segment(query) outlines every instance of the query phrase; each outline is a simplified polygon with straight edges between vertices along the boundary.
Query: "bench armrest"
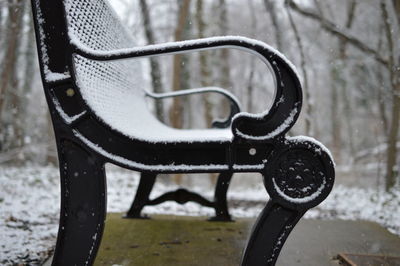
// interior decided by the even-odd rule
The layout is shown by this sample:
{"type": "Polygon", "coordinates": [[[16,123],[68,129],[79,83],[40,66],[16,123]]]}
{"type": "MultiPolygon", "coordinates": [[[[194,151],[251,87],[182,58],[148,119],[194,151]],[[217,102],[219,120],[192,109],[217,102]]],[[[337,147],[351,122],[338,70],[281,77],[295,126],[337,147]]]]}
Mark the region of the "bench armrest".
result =
{"type": "Polygon", "coordinates": [[[300,113],[302,102],[302,91],[299,79],[294,66],[280,53],[273,48],[262,42],[256,40],[243,37],[234,36],[214,37],[185,41],[151,45],[141,47],[127,48],[109,51],[95,50],[78,43],[77,39],[70,35],[72,52],[80,55],[89,59],[103,61],[132,58],[156,56],[171,54],[184,53],[211,49],[226,48],[233,48],[242,50],[257,55],[265,64],[271,68],[274,75],[276,88],[274,101],[270,109],[258,114],[253,114],[242,112],[235,115],[232,121],[232,132],[236,138],[257,141],[267,141],[282,135],[286,133],[295,123],[300,113]]]}
{"type": "Polygon", "coordinates": [[[154,99],[161,99],[174,97],[179,96],[183,96],[195,94],[206,93],[216,93],[220,94],[224,96],[229,100],[230,106],[230,113],[227,119],[223,120],[214,120],[212,123],[212,127],[217,128],[226,128],[230,126],[232,119],[236,114],[240,112],[240,104],[236,97],[228,91],[224,89],[216,87],[205,87],[201,88],[187,89],[183,90],[164,93],[156,93],[146,90],[145,91],[146,96],[148,96],[154,99]]]}

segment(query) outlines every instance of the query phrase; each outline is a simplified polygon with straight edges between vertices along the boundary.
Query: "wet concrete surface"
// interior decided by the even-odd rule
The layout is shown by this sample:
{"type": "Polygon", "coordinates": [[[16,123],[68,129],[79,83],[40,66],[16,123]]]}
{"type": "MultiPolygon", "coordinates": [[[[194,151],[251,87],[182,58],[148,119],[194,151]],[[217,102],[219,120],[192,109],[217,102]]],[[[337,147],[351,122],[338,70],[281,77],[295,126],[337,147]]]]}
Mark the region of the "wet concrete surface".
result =
{"type": "Polygon", "coordinates": [[[400,238],[394,235],[376,223],[364,221],[352,221],[334,220],[330,221],[310,220],[301,220],[289,237],[284,247],[278,260],[277,265],[307,265],[311,266],[328,265],[339,265],[336,256],[340,253],[377,254],[391,256],[400,256],[400,238]]]}
{"type": "MultiPolygon", "coordinates": [[[[243,250],[248,236],[255,219],[239,219],[233,223],[209,222],[201,217],[190,217],[168,216],[164,215],[156,216],[151,220],[129,220],[120,218],[122,214],[108,214],[104,237],[95,265],[222,265],[239,265],[243,250]]],[[[278,260],[276,265],[339,265],[336,256],[340,253],[375,254],[394,256],[400,256],[400,238],[392,234],[377,224],[371,222],[334,220],[330,221],[308,220],[302,219],[289,237],[278,260]]]]}

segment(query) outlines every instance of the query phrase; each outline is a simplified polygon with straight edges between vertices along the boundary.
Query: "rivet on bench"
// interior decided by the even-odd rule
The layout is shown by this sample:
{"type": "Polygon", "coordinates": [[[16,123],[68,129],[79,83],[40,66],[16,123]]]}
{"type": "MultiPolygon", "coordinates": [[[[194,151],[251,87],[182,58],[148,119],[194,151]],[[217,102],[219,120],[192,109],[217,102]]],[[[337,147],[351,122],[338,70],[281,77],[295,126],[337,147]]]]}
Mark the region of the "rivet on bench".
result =
{"type": "Polygon", "coordinates": [[[254,148],[250,148],[249,150],[249,154],[252,156],[254,156],[256,154],[257,150],[254,148]]]}
{"type": "Polygon", "coordinates": [[[66,93],[68,97],[70,97],[74,96],[75,92],[74,89],[70,88],[66,90],[66,93]]]}

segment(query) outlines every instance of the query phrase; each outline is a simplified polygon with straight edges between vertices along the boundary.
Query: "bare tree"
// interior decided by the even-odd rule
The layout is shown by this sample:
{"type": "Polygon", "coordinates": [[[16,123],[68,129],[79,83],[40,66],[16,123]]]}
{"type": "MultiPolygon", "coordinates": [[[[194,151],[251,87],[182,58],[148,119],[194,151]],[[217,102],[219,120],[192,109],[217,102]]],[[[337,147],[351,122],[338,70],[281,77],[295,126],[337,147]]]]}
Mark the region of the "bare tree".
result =
{"type": "Polygon", "coordinates": [[[397,22],[400,26],[400,0],[392,0],[393,8],[394,6],[394,11],[396,15],[397,19],[397,22]]]}
{"type": "MultiPolygon", "coordinates": [[[[400,58],[396,58],[396,53],[394,49],[395,42],[399,46],[398,40],[395,41],[393,35],[393,30],[391,23],[393,20],[389,17],[387,4],[385,0],[381,0],[380,5],[382,14],[382,18],[385,26],[385,30],[387,41],[387,48],[389,55],[388,66],[388,70],[390,74],[390,81],[392,89],[392,105],[391,118],[388,137],[387,159],[386,170],[386,189],[389,190],[396,184],[396,177],[398,173],[396,172],[395,168],[397,157],[397,146],[396,148],[398,133],[399,135],[400,117],[400,58]]],[[[397,13],[397,19],[400,15],[400,13],[397,13]]]]}
{"type": "MultiPolygon", "coordinates": [[[[146,0],[140,0],[140,7],[142,16],[143,26],[145,31],[145,35],[148,44],[154,44],[155,42],[154,34],[152,26],[151,18],[146,0]]],[[[162,76],[161,72],[160,65],[156,58],[150,56],[150,62],[151,74],[150,72],[153,91],[160,94],[163,91],[162,86],[162,76]]],[[[164,117],[163,112],[164,108],[163,105],[163,101],[158,100],[155,104],[156,114],[158,118],[162,121],[164,121],[164,117]]]]}
{"type": "MultiPolygon", "coordinates": [[[[179,41],[183,39],[190,10],[190,0],[177,1],[179,7],[178,10],[177,22],[174,34],[175,41],[179,41]]],[[[184,71],[183,67],[182,62],[184,62],[184,56],[180,54],[176,54],[173,59],[172,90],[176,91],[180,90],[185,87],[182,87],[184,76],[184,71]]],[[[176,128],[182,128],[184,124],[183,123],[183,116],[184,104],[181,97],[174,97],[172,105],[169,112],[169,116],[171,125],[176,128]]],[[[173,178],[177,184],[181,184],[182,180],[182,174],[174,174],[173,178]]]]}
{"type": "Polygon", "coordinates": [[[393,24],[399,21],[399,15],[398,0],[389,2],[394,6],[390,9],[396,11],[396,19],[390,17],[386,0],[381,0],[380,5],[386,36],[387,49],[382,49],[388,52],[388,59],[383,56],[380,50],[371,47],[361,40],[353,36],[346,30],[340,29],[332,22],[328,20],[321,15],[311,10],[301,7],[293,1],[289,0],[289,4],[291,8],[300,14],[303,15],[320,23],[321,27],[334,36],[339,38],[342,42],[342,47],[346,44],[350,45],[371,56],[386,68],[389,74],[390,78],[392,104],[391,117],[389,124],[389,133],[387,139],[388,146],[387,144],[386,185],[386,189],[388,190],[392,188],[396,182],[396,173],[395,168],[397,157],[397,150],[396,145],[399,132],[400,120],[400,59],[395,57],[397,52],[393,47],[398,47],[398,40],[393,38],[394,29],[398,29],[399,25],[392,27],[393,24]]]}
{"type": "MultiPolygon", "coordinates": [[[[248,113],[253,111],[253,102],[254,84],[253,86],[255,71],[255,60],[252,56],[251,58],[251,62],[250,62],[248,78],[247,85],[247,90],[245,91],[247,94],[247,104],[246,104],[248,113]]],[[[252,37],[254,37],[257,26],[257,22],[255,14],[256,12],[256,8],[253,0],[248,0],[248,5],[250,13],[251,29],[251,33],[252,37]]]]}
{"type": "MultiPolygon", "coordinates": [[[[201,52],[199,55],[200,70],[201,86],[204,87],[210,86],[210,74],[207,54],[205,52],[201,52]]],[[[196,20],[198,32],[197,38],[204,38],[205,36],[204,34],[206,26],[204,19],[204,4],[203,0],[197,0],[196,7],[196,20]]],[[[204,112],[205,121],[207,126],[211,125],[212,121],[212,104],[209,98],[209,94],[203,94],[204,112]]]]}
{"type": "Polygon", "coordinates": [[[387,60],[381,55],[379,51],[373,48],[366,44],[362,41],[353,36],[348,32],[338,28],[335,23],[330,21],[319,14],[309,9],[301,7],[296,3],[292,0],[288,0],[289,6],[295,11],[302,15],[318,22],[322,28],[332,35],[344,40],[346,43],[350,44],[354,47],[367,54],[372,56],[380,63],[384,65],[388,64],[387,60]]]}
{"type": "MultiPolygon", "coordinates": [[[[218,71],[217,72],[219,75],[218,80],[221,87],[225,89],[229,89],[232,88],[231,78],[230,55],[230,51],[227,49],[221,49],[219,52],[217,67],[218,71]]],[[[219,34],[223,36],[228,34],[229,26],[228,15],[228,11],[227,7],[226,0],[218,0],[218,26],[219,34]]],[[[223,101],[215,101],[213,105],[217,107],[216,112],[217,116],[222,116],[227,113],[228,113],[229,105],[227,102],[222,100],[223,101]]]]}
{"type": "MultiPolygon", "coordinates": [[[[4,13],[4,9],[2,5],[0,5],[0,45],[2,44],[2,40],[3,40],[2,36],[3,32],[3,21],[4,13]]],[[[0,55],[1,57],[1,53],[0,55]]]]}
{"type": "MultiPolygon", "coordinates": [[[[375,72],[377,77],[378,85],[379,83],[378,90],[378,94],[377,101],[379,113],[379,116],[382,122],[383,126],[383,132],[386,137],[388,133],[389,122],[388,120],[386,107],[387,91],[385,84],[384,77],[382,71],[382,66],[380,65],[376,65],[375,68],[375,72]]],[[[382,30],[379,35],[378,42],[378,50],[381,50],[383,46],[383,39],[384,35],[382,30]]],[[[383,23],[382,21],[382,26],[380,27],[384,28],[383,23]]]]}
{"type": "MultiPolygon", "coordinates": [[[[183,39],[183,36],[186,24],[190,9],[190,0],[178,0],[178,4],[179,6],[177,24],[175,30],[174,37],[175,41],[179,41],[183,39]]],[[[170,119],[171,125],[176,128],[183,128],[183,121],[182,117],[183,111],[183,105],[181,97],[175,97],[172,104],[169,115],[170,119]]],[[[179,54],[174,56],[173,63],[173,74],[172,89],[176,91],[181,90],[182,78],[182,55],[179,54]]]]}
{"type": "Polygon", "coordinates": [[[282,22],[279,18],[278,16],[277,1],[271,0],[264,0],[264,5],[266,9],[266,10],[270,15],[272,24],[274,29],[276,45],[278,50],[283,51],[284,51],[283,43],[284,43],[282,34],[283,32],[282,26],[282,22]]]}
{"type": "MultiPolygon", "coordinates": [[[[353,135],[352,116],[350,98],[351,97],[347,92],[347,83],[345,75],[345,68],[347,57],[346,49],[347,47],[347,43],[345,39],[339,37],[338,42],[338,51],[333,56],[332,62],[334,62],[331,67],[331,73],[333,81],[331,87],[331,95],[332,99],[331,106],[332,130],[333,144],[334,152],[340,161],[342,153],[341,151],[344,143],[347,141],[346,145],[350,148],[350,154],[354,155],[353,135]],[[340,125],[347,130],[346,138],[342,138],[342,131],[340,125]],[[342,113],[342,108],[345,115],[343,117],[339,114],[342,113]]],[[[347,10],[344,28],[348,31],[351,29],[355,17],[356,3],[354,0],[347,3],[347,10]]],[[[322,9],[320,6],[320,13],[322,9]]]]}
{"type": "Polygon", "coordinates": [[[289,9],[286,9],[290,24],[293,30],[295,37],[296,42],[299,49],[302,73],[303,75],[303,85],[305,108],[305,135],[312,135],[312,108],[313,110],[312,99],[309,90],[309,86],[307,69],[306,64],[306,58],[304,49],[302,41],[300,37],[300,34],[298,30],[295,22],[289,9]]]}
{"type": "MultiPolygon", "coordinates": [[[[23,138],[26,134],[26,129],[27,115],[29,111],[27,110],[28,102],[28,95],[32,92],[33,82],[35,74],[35,70],[36,62],[35,58],[36,54],[34,31],[32,20],[32,14],[30,8],[26,8],[26,14],[30,19],[26,22],[27,33],[24,50],[22,56],[25,60],[25,65],[23,71],[23,79],[20,86],[19,92],[19,109],[18,116],[16,120],[20,124],[19,126],[21,129],[21,137],[23,138]]],[[[23,144],[24,142],[22,139],[21,141],[23,144]]]]}
{"type": "MultiPolygon", "coordinates": [[[[5,48],[3,68],[0,75],[1,78],[0,83],[0,123],[2,122],[2,116],[4,109],[4,104],[8,89],[11,82],[14,74],[14,70],[17,63],[17,48],[19,44],[20,38],[20,34],[22,26],[23,10],[24,1],[20,0],[12,1],[13,0],[8,0],[8,14],[7,35],[7,40],[5,40],[6,50],[5,48]]],[[[1,124],[0,125],[0,135],[4,134],[3,128],[1,124]]]]}
{"type": "MultiPolygon", "coordinates": [[[[230,88],[231,86],[230,72],[229,57],[229,50],[227,49],[222,49],[220,53],[220,61],[221,75],[220,79],[221,85],[224,88],[230,88]]],[[[227,35],[228,33],[228,13],[227,9],[226,0],[219,0],[219,21],[218,21],[220,29],[220,34],[223,35],[227,35]]]]}

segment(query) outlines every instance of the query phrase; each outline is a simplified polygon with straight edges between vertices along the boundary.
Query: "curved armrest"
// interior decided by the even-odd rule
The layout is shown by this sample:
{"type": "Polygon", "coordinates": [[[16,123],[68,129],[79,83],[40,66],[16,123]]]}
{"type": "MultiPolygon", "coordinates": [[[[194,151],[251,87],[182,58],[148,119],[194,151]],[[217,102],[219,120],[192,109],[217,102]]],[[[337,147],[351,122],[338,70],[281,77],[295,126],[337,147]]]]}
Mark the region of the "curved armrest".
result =
{"type": "Polygon", "coordinates": [[[199,88],[189,89],[171,92],[163,93],[156,93],[146,90],[145,91],[146,96],[148,96],[154,99],[161,99],[174,97],[179,96],[183,96],[190,95],[194,94],[207,93],[211,92],[220,94],[224,96],[229,100],[230,106],[230,113],[228,118],[224,120],[214,120],[212,123],[212,127],[217,128],[225,128],[231,125],[232,118],[238,113],[240,112],[240,104],[236,97],[228,91],[221,88],[215,87],[205,87],[199,88]]]}
{"type": "Polygon", "coordinates": [[[233,133],[236,138],[258,141],[264,141],[272,139],[285,134],[295,123],[300,113],[302,102],[302,91],[298,76],[294,66],[280,53],[273,48],[262,42],[244,37],[230,36],[205,38],[201,39],[152,45],[142,47],[128,48],[109,51],[95,50],[89,48],[79,43],[78,39],[70,36],[73,53],[76,53],[89,59],[104,61],[120,59],[156,56],[221,48],[236,48],[256,55],[260,57],[266,65],[270,66],[275,77],[275,81],[276,89],[274,102],[270,109],[262,113],[258,114],[240,113],[234,116],[232,122],[232,129],[233,133]]]}

